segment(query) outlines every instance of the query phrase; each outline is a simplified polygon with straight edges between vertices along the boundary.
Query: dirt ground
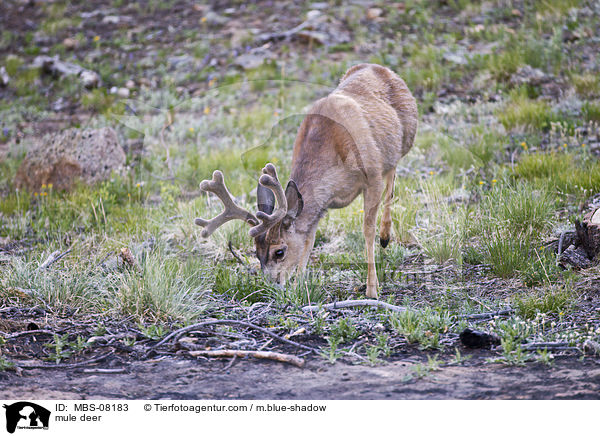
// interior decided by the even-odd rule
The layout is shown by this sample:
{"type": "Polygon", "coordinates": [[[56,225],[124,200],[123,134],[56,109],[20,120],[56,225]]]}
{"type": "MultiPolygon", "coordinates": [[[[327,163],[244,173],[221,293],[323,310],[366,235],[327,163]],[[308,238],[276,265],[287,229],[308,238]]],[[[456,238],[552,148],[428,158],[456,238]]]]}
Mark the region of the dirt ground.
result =
{"type": "Polygon", "coordinates": [[[159,360],[132,363],[123,374],[99,374],[59,370],[28,370],[21,376],[5,372],[0,375],[0,390],[4,399],[152,399],[157,400],[178,399],[182,400],[211,399],[400,399],[600,399],[600,367],[597,361],[557,360],[551,368],[541,364],[529,365],[528,370],[496,364],[455,366],[444,367],[419,379],[413,377],[415,361],[411,359],[395,361],[382,366],[373,367],[336,362],[333,366],[319,359],[310,360],[303,369],[277,363],[242,360],[227,368],[228,362],[202,362],[170,357],[159,360]]]}

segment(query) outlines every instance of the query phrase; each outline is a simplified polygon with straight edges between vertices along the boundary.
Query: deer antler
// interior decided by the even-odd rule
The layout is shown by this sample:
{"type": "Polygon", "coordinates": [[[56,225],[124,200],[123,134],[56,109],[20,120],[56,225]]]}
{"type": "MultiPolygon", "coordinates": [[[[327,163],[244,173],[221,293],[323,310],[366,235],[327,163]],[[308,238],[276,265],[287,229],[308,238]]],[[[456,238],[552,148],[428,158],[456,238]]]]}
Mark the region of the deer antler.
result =
{"type": "Polygon", "coordinates": [[[235,204],[231,195],[225,186],[223,174],[220,170],[214,171],[212,180],[205,180],[201,182],[200,189],[206,192],[213,192],[222,202],[225,208],[222,213],[210,220],[205,220],[201,218],[196,218],[194,223],[205,228],[200,235],[205,238],[209,236],[218,228],[223,224],[234,219],[240,219],[254,226],[257,226],[258,222],[257,218],[251,213],[235,204]]]}
{"type": "Polygon", "coordinates": [[[261,211],[257,212],[256,216],[261,222],[260,224],[255,226],[250,229],[249,233],[251,237],[255,238],[260,235],[265,233],[282,220],[285,216],[287,212],[287,200],[282,186],[278,179],[277,173],[274,164],[268,163],[262,170],[263,173],[259,180],[260,184],[270,189],[275,195],[277,206],[271,214],[267,214],[261,211]]]}

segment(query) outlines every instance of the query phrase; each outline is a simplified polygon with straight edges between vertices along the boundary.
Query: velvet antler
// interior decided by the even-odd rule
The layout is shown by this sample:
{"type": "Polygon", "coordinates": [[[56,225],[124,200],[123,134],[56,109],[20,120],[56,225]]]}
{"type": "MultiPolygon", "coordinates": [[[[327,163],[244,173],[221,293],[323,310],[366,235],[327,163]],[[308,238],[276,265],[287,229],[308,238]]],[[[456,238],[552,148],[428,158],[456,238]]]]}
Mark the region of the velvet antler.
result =
{"type": "Polygon", "coordinates": [[[255,238],[267,232],[284,218],[287,212],[287,201],[284,190],[278,178],[274,164],[268,163],[262,170],[263,173],[259,179],[259,183],[273,192],[276,198],[277,206],[271,214],[266,213],[261,211],[257,212],[256,216],[261,222],[260,224],[255,226],[250,229],[249,233],[251,237],[255,238]]]}
{"type": "Polygon", "coordinates": [[[228,221],[235,219],[240,219],[254,226],[253,229],[258,225],[258,220],[252,213],[236,205],[224,182],[224,177],[220,170],[214,171],[212,180],[205,180],[201,182],[200,189],[206,192],[213,192],[222,202],[225,208],[223,212],[210,220],[199,218],[194,219],[196,224],[205,228],[200,235],[205,238],[211,235],[215,230],[228,221]]]}

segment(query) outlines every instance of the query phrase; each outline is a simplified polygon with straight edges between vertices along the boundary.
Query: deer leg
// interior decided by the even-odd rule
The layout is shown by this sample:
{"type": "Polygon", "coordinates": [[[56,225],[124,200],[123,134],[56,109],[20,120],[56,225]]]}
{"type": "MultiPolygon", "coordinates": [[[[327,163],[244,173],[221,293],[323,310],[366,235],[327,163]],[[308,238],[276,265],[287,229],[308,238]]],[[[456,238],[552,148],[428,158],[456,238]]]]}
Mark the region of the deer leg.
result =
{"type": "Polygon", "coordinates": [[[393,199],[394,193],[395,171],[391,171],[386,177],[386,188],[384,206],[383,213],[380,226],[380,245],[385,249],[389,243],[391,232],[391,204],[393,199]]]}
{"type": "Polygon", "coordinates": [[[381,181],[375,183],[371,183],[369,187],[364,192],[364,216],[363,229],[365,240],[368,271],[367,276],[367,286],[366,295],[370,298],[377,298],[377,294],[378,282],[375,263],[375,239],[378,209],[383,189],[381,181]]]}

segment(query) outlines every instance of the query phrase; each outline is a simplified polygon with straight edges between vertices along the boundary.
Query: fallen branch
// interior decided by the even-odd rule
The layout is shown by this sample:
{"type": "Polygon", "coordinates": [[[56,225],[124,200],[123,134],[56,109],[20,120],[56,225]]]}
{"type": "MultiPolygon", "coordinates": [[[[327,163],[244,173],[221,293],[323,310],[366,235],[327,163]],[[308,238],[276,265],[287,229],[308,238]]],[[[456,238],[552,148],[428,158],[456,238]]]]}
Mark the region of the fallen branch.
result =
{"type": "Polygon", "coordinates": [[[50,254],[50,255],[38,268],[38,270],[45,269],[49,267],[56,262],[71,252],[72,248],[70,248],[64,252],[56,251],[50,254]]]}
{"type": "Polygon", "coordinates": [[[266,329],[247,322],[235,320],[211,320],[195,324],[176,330],[168,335],[152,347],[151,349],[157,348],[172,340],[176,341],[178,338],[187,333],[209,325],[216,325],[220,324],[227,325],[237,325],[253,329],[261,332],[271,337],[280,342],[299,348],[305,349],[318,354],[318,350],[284,338],[266,329]]]}
{"type": "Polygon", "coordinates": [[[302,310],[306,312],[311,311],[322,309],[333,310],[352,307],[362,307],[366,306],[379,308],[388,309],[392,311],[401,313],[407,310],[404,306],[397,306],[377,300],[366,299],[368,300],[348,300],[331,303],[319,306],[320,305],[311,305],[303,307],[302,310]]]}
{"type": "Polygon", "coordinates": [[[243,357],[241,358],[252,357],[262,359],[268,359],[291,364],[301,368],[304,366],[304,359],[298,357],[293,355],[280,353],[276,352],[266,351],[233,350],[226,350],[206,350],[190,351],[189,354],[194,357],[202,356],[207,357],[243,357]]]}
{"type": "Polygon", "coordinates": [[[514,314],[514,309],[504,309],[499,311],[476,314],[466,315],[460,317],[467,320],[484,320],[493,318],[497,316],[508,316],[514,314]]]}
{"type": "Polygon", "coordinates": [[[579,349],[575,347],[571,347],[567,342],[539,342],[535,343],[529,343],[521,345],[521,349],[525,351],[546,350],[562,351],[566,350],[573,351],[579,351],[579,349]]]}
{"type": "Polygon", "coordinates": [[[26,364],[21,364],[14,362],[17,367],[24,369],[67,369],[80,367],[85,366],[92,364],[97,363],[109,357],[115,353],[112,350],[107,353],[85,361],[75,363],[65,364],[51,364],[47,365],[39,364],[34,364],[30,365],[26,364]]]}
{"type": "Polygon", "coordinates": [[[125,333],[121,333],[108,335],[97,336],[93,336],[87,339],[86,343],[91,345],[102,342],[108,343],[117,340],[122,339],[135,337],[130,331],[125,333]]]}
{"type": "Polygon", "coordinates": [[[240,255],[236,253],[232,245],[232,240],[228,241],[228,247],[231,253],[238,262],[239,263],[242,265],[246,265],[246,264],[240,256],[240,255]]]}
{"type": "Polygon", "coordinates": [[[294,36],[299,32],[306,28],[312,22],[309,20],[307,20],[293,28],[287,31],[275,33],[268,33],[260,35],[256,38],[262,43],[272,41],[287,40],[294,36]]]}
{"type": "Polygon", "coordinates": [[[10,334],[9,334],[3,337],[7,340],[14,339],[22,336],[31,335],[44,334],[52,336],[58,333],[49,330],[45,330],[39,329],[37,330],[31,330],[10,334]]]}
{"type": "Polygon", "coordinates": [[[81,370],[82,373],[89,374],[119,374],[126,373],[128,369],[124,368],[88,368],[81,370]]]}
{"type": "Polygon", "coordinates": [[[234,356],[226,366],[220,370],[220,372],[224,372],[228,370],[234,365],[237,360],[237,356],[234,356]]]}

